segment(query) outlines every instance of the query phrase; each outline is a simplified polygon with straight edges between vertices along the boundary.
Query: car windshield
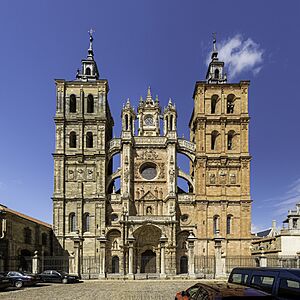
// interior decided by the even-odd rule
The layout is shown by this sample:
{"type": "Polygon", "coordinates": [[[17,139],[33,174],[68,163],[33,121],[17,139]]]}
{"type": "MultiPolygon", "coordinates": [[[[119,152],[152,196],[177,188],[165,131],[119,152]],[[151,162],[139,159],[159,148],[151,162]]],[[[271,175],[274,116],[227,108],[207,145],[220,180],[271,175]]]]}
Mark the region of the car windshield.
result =
{"type": "Polygon", "coordinates": [[[63,271],[56,271],[62,275],[67,275],[69,274],[63,271]]]}

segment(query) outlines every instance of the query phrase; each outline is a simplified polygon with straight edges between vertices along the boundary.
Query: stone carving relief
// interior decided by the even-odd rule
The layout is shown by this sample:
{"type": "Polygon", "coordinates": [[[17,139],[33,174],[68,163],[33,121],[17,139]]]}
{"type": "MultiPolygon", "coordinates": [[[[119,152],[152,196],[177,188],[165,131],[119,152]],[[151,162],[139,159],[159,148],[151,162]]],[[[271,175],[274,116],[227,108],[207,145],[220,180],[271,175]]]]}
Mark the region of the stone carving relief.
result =
{"type": "Polygon", "coordinates": [[[87,180],[91,180],[95,179],[93,178],[94,176],[93,177],[94,172],[92,168],[88,168],[87,171],[87,180]]]}
{"type": "Polygon", "coordinates": [[[92,181],[94,180],[94,176],[95,170],[94,166],[88,166],[88,167],[84,165],[72,165],[68,167],[67,172],[67,180],[70,181],[92,181]]]}
{"type": "Polygon", "coordinates": [[[227,175],[222,169],[222,172],[221,170],[219,174],[220,178],[220,183],[222,184],[226,184],[226,175],[227,175]]]}
{"type": "Polygon", "coordinates": [[[82,168],[77,168],[77,180],[84,180],[84,174],[85,176],[84,171],[82,168]]]}
{"type": "Polygon", "coordinates": [[[160,163],[158,164],[159,168],[159,174],[158,179],[164,179],[165,177],[165,163],[160,163]]]}
{"type": "Polygon", "coordinates": [[[141,153],[137,155],[137,159],[142,160],[151,160],[149,161],[157,160],[159,159],[158,154],[152,149],[147,149],[141,152],[141,153]]]}

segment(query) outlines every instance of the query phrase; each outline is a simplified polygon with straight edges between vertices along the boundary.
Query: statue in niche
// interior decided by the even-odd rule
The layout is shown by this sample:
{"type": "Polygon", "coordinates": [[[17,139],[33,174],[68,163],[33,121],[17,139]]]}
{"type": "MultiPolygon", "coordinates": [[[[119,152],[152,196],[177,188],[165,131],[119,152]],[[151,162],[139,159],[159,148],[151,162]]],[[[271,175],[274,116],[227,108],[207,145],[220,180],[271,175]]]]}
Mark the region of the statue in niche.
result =
{"type": "Polygon", "coordinates": [[[155,194],[155,197],[158,198],[158,190],[156,186],[154,190],[155,194]]]}
{"type": "Polygon", "coordinates": [[[152,215],[152,207],[150,206],[149,205],[146,209],[146,214],[148,215],[152,215]]]}
{"type": "Polygon", "coordinates": [[[214,174],[210,174],[210,184],[216,184],[216,175],[214,174]]]}
{"type": "Polygon", "coordinates": [[[181,249],[185,249],[184,250],[188,249],[188,246],[187,241],[183,241],[182,244],[182,245],[181,249]]]}
{"type": "Polygon", "coordinates": [[[114,240],[113,243],[112,248],[113,250],[117,250],[118,248],[118,244],[117,240],[114,240]]]}
{"type": "Polygon", "coordinates": [[[219,175],[220,175],[220,181],[222,184],[226,183],[226,173],[223,171],[221,171],[219,175]]]}
{"type": "Polygon", "coordinates": [[[137,188],[136,193],[136,198],[139,199],[140,197],[140,193],[139,188],[137,188]]]}
{"type": "Polygon", "coordinates": [[[169,171],[170,177],[170,182],[172,183],[174,180],[175,175],[175,171],[176,170],[172,169],[169,171]]]}
{"type": "Polygon", "coordinates": [[[160,192],[160,199],[163,199],[163,191],[161,187],[160,192]]]}
{"type": "Polygon", "coordinates": [[[232,184],[236,184],[236,175],[234,174],[230,174],[230,183],[232,184]]]}

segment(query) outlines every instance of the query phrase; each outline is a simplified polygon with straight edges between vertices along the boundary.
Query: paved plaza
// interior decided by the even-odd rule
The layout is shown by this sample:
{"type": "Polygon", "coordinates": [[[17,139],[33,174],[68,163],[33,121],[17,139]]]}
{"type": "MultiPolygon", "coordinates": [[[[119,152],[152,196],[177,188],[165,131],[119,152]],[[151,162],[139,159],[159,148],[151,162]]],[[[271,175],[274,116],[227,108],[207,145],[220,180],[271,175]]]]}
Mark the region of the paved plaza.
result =
{"type": "Polygon", "coordinates": [[[162,281],[154,280],[127,281],[115,280],[100,281],[96,280],[89,280],[81,283],[64,285],[65,284],[40,284],[35,287],[27,287],[20,290],[10,289],[0,293],[0,299],[44,300],[67,299],[78,299],[82,300],[86,299],[91,300],[96,299],[105,300],[107,299],[120,300],[173,300],[177,291],[185,289],[199,281],[191,280],[166,280],[162,281]]]}

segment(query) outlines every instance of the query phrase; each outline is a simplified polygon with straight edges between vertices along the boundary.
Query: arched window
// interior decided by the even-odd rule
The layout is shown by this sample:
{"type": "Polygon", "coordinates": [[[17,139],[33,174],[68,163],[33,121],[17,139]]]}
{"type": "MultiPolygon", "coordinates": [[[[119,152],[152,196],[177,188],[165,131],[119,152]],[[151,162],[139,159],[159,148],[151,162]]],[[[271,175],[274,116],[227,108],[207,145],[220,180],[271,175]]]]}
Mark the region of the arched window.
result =
{"type": "Polygon", "coordinates": [[[69,232],[75,232],[76,230],[76,218],[75,213],[70,213],[69,216],[69,232]]]}
{"type": "Polygon", "coordinates": [[[170,131],[174,130],[173,129],[173,115],[171,115],[170,118],[170,131]]]}
{"type": "Polygon", "coordinates": [[[69,112],[72,113],[76,113],[76,97],[73,93],[71,96],[70,94],[70,101],[69,112]]]}
{"type": "Polygon", "coordinates": [[[30,228],[29,227],[25,227],[27,228],[24,228],[24,242],[27,244],[31,244],[32,242],[32,232],[30,228]]]}
{"type": "Polygon", "coordinates": [[[48,238],[47,233],[42,233],[42,244],[43,246],[47,246],[48,240],[48,238]]]}
{"type": "Polygon", "coordinates": [[[128,116],[126,113],[125,118],[125,130],[128,130],[129,126],[128,116]]]}
{"type": "Polygon", "coordinates": [[[227,234],[231,234],[232,228],[232,215],[228,215],[227,217],[226,228],[226,232],[227,234]]]}
{"type": "Polygon", "coordinates": [[[119,257],[117,256],[113,256],[112,259],[112,273],[119,273],[119,257]]]}
{"type": "Polygon", "coordinates": [[[236,97],[232,94],[231,94],[227,96],[227,114],[231,114],[234,113],[234,99],[236,97]]]}
{"type": "Polygon", "coordinates": [[[211,150],[216,150],[217,148],[217,141],[218,133],[217,131],[213,131],[211,134],[211,150]]]}
{"type": "Polygon", "coordinates": [[[233,141],[234,133],[235,132],[232,131],[228,132],[227,139],[227,150],[233,150],[233,141]]]}
{"type": "Polygon", "coordinates": [[[89,213],[84,213],[83,218],[83,232],[89,232],[90,230],[90,217],[89,213]]]}
{"type": "Polygon", "coordinates": [[[93,95],[89,94],[87,98],[87,113],[94,113],[94,99],[93,95]]]}
{"type": "Polygon", "coordinates": [[[215,69],[214,74],[215,79],[219,79],[219,69],[215,69]]]}
{"type": "Polygon", "coordinates": [[[69,147],[72,148],[76,148],[76,132],[72,131],[71,133],[70,131],[69,142],[69,147]]]}
{"type": "Polygon", "coordinates": [[[87,132],[86,137],[86,148],[93,148],[93,133],[91,132],[87,132]]]}
{"type": "Polygon", "coordinates": [[[217,215],[216,214],[213,218],[213,233],[215,234],[219,233],[219,216],[217,215]]]}
{"type": "Polygon", "coordinates": [[[91,71],[90,67],[87,67],[86,70],[86,75],[91,75],[91,71]]]}
{"type": "Polygon", "coordinates": [[[133,119],[131,115],[130,120],[130,128],[133,132],[133,119]]]}
{"type": "Polygon", "coordinates": [[[216,108],[218,97],[217,95],[213,95],[211,99],[211,114],[215,114],[216,112],[216,108]]]}

